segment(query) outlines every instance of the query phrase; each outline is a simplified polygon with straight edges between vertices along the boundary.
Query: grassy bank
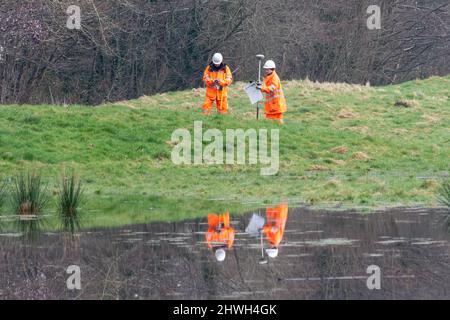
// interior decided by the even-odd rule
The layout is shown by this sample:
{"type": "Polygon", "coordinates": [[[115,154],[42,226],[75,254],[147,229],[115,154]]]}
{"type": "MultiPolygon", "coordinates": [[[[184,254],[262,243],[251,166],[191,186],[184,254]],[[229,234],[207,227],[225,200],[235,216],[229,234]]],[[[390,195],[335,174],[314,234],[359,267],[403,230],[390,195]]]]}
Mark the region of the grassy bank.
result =
{"type": "MultiPolygon", "coordinates": [[[[298,198],[310,204],[337,202],[348,205],[389,206],[417,204],[431,206],[437,204],[434,195],[442,177],[449,172],[450,120],[450,77],[408,82],[400,85],[375,88],[340,84],[318,84],[307,81],[285,82],[285,92],[289,107],[284,128],[266,121],[256,121],[254,110],[249,104],[240,84],[234,85],[230,93],[231,114],[225,117],[213,116],[205,118],[199,113],[204,94],[204,89],[169,93],[96,107],[80,106],[0,106],[0,177],[9,179],[22,170],[39,170],[47,182],[50,194],[55,194],[62,170],[73,167],[83,180],[85,188],[85,208],[101,222],[118,224],[134,216],[139,220],[180,219],[213,210],[221,210],[230,205],[238,210],[240,199],[273,202],[288,198],[298,198]],[[280,128],[280,173],[273,177],[260,176],[259,166],[175,166],[171,160],[171,133],[178,128],[192,129],[195,120],[204,120],[204,129],[215,128],[221,130],[243,128],[280,128]],[[213,203],[214,198],[224,200],[218,205],[213,203]]],[[[2,211],[8,212],[5,204],[2,211]]]]}

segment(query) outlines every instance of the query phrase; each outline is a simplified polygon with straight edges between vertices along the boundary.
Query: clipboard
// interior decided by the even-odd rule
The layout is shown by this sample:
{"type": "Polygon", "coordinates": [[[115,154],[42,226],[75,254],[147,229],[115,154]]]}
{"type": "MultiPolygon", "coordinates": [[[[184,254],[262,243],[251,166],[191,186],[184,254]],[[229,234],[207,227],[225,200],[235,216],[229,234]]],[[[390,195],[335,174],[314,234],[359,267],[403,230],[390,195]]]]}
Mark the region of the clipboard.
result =
{"type": "Polygon", "coordinates": [[[261,91],[256,88],[256,84],[257,83],[253,82],[244,87],[244,89],[248,96],[252,105],[253,105],[263,100],[264,98],[261,92],[261,91]]]}

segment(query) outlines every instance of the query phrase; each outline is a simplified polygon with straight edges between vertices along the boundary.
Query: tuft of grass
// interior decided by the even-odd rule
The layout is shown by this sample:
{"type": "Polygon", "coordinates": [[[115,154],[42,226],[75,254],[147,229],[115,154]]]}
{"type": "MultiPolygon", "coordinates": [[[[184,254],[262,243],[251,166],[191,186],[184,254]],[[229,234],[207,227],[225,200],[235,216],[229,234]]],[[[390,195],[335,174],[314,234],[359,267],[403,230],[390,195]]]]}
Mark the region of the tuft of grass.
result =
{"type": "Polygon", "coordinates": [[[370,155],[369,157],[366,153],[362,152],[355,152],[352,156],[353,159],[363,161],[370,160],[370,155]]]}
{"type": "Polygon", "coordinates": [[[22,171],[14,180],[14,183],[11,198],[13,210],[15,214],[21,217],[26,216],[36,216],[40,214],[46,205],[47,201],[46,189],[42,182],[40,174],[33,173],[25,175],[22,171]]]}
{"type": "Polygon", "coordinates": [[[0,209],[1,209],[4,203],[4,201],[6,193],[6,187],[5,189],[6,183],[4,182],[0,182],[0,209]]]}
{"type": "Polygon", "coordinates": [[[351,111],[345,108],[339,111],[338,118],[343,119],[348,119],[357,118],[358,116],[358,115],[351,111]]]}
{"type": "Polygon", "coordinates": [[[396,101],[395,106],[399,107],[412,108],[416,108],[420,106],[419,102],[416,100],[401,99],[401,100],[396,101]]]}
{"type": "MultiPolygon", "coordinates": [[[[450,213],[450,180],[448,180],[444,182],[439,189],[438,194],[438,199],[439,203],[440,203],[448,208],[450,213]]],[[[448,219],[450,219],[450,214],[448,215],[448,219]]]]}
{"type": "Polygon", "coordinates": [[[73,232],[80,227],[79,220],[79,207],[82,199],[82,195],[83,191],[81,182],[77,177],[74,172],[69,176],[64,173],[61,180],[61,184],[59,188],[58,195],[58,210],[62,221],[63,229],[67,231],[73,232]]]}
{"type": "Polygon", "coordinates": [[[336,147],[330,150],[332,153],[345,154],[349,151],[348,147],[344,146],[338,146],[340,147],[336,147]]]}
{"type": "Polygon", "coordinates": [[[441,186],[438,192],[438,200],[442,205],[446,206],[448,210],[447,209],[445,213],[444,216],[445,221],[444,222],[449,230],[450,230],[450,180],[446,180],[441,186]]]}

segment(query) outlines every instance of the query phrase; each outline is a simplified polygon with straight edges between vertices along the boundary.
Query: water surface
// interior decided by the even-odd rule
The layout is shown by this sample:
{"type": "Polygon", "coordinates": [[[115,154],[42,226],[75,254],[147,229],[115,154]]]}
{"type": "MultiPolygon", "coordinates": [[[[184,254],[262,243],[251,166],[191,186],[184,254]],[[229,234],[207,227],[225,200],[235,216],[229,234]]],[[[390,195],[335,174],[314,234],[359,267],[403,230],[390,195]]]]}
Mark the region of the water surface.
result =
{"type": "MultiPolygon", "coordinates": [[[[18,226],[16,232],[0,232],[0,299],[450,299],[450,262],[449,235],[442,225],[442,211],[429,209],[402,209],[364,214],[357,212],[332,212],[290,208],[278,255],[272,260],[261,249],[261,238],[251,236],[244,231],[252,215],[231,216],[230,226],[235,232],[234,241],[223,262],[218,262],[204,235],[208,232],[207,212],[204,219],[172,223],[159,223],[129,226],[121,228],[84,230],[73,235],[61,232],[36,232],[36,226],[18,226]],[[66,284],[66,268],[72,264],[81,267],[81,290],[68,290],[66,284]],[[371,264],[381,268],[381,290],[369,290],[366,283],[369,276],[366,272],[371,264]],[[261,264],[263,254],[267,263],[261,264]]],[[[264,249],[270,246],[265,237],[262,243],[264,249]]],[[[264,218],[266,211],[261,209],[260,213],[264,218]]]]}

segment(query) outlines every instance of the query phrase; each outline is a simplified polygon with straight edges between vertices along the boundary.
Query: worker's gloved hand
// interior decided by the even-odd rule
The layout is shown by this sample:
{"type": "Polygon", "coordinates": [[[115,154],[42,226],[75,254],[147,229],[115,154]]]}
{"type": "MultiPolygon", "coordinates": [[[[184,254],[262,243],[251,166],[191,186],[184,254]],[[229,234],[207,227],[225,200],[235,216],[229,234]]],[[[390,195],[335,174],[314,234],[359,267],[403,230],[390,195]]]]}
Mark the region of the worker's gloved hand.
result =
{"type": "Polygon", "coordinates": [[[220,81],[219,80],[215,80],[214,83],[217,88],[218,89],[222,89],[223,86],[222,86],[220,81]]]}
{"type": "Polygon", "coordinates": [[[256,88],[259,90],[261,90],[262,86],[262,83],[258,81],[257,83],[256,81],[256,88]]]}

